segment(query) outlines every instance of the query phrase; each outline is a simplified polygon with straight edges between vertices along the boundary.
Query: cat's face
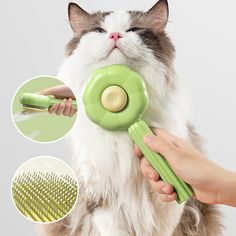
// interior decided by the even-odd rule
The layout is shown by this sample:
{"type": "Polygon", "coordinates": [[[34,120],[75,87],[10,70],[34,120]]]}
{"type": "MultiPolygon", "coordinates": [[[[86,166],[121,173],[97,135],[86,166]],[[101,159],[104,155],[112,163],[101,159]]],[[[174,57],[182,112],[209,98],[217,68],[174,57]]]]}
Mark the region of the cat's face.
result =
{"type": "Polygon", "coordinates": [[[69,18],[71,26],[74,32],[75,36],[70,42],[67,47],[67,55],[69,56],[75,53],[80,53],[87,56],[83,56],[83,60],[88,63],[93,63],[110,60],[111,61],[117,58],[122,61],[126,61],[131,64],[136,61],[146,61],[151,54],[154,58],[168,65],[172,62],[174,51],[174,49],[169,39],[164,32],[166,24],[168,20],[168,5],[166,0],[161,0],[146,12],[139,12],[135,11],[125,12],[98,12],[90,14],[85,11],[76,4],[72,3],[69,6],[69,18]]]}

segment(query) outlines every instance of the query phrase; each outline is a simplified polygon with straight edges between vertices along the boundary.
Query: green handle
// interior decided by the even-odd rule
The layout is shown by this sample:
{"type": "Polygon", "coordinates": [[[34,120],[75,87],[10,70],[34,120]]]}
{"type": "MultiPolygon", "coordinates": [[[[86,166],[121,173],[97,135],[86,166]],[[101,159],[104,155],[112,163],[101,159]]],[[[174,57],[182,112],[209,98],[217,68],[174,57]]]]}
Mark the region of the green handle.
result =
{"type": "Polygon", "coordinates": [[[148,126],[145,122],[146,121],[141,120],[133,124],[128,130],[129,134],[131,137],[141,150],[144,155],[148,160],[154,169],[159,173],[162,180],[173,185],[174,188],[177,194],[177,202],[180,204],[186,201],[193,195],[193,191],[190,185],[187,184],[176,176],[176,175],[169,165],[166,159],[158,153],[152,151],[147,147],[143,141],[143,137],[148,134],[152,134],[152,132],[148,126]]]}
{"type": "MultiPolygon", "coordinates": [[[[48,96],[31,93],[22,93],[20,97],[20,103],[25,106],[34,107],[41,109],[47,109],[57,103],[63,102],[61,101],[64,99],[58,99],[51,95],[48,96]]],[[[72,104],[77,110],[77,104],[76,100],[72,100],[72,104]]]]}

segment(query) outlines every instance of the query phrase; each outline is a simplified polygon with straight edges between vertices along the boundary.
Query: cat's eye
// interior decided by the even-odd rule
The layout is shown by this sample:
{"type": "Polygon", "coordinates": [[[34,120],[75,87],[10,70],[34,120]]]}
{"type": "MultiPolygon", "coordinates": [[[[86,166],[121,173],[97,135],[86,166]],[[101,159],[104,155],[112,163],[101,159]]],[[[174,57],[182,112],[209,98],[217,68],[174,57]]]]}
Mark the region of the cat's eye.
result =
{"type": "Polygon", "coordinates": [[[107,33],[105,32],[107,31],[102,28],[98,27],[93,30],[97,33],[107,33]]]}
{"type": "Polygon", "coordinates": [[[138,27],[135,27],[131,28],[125,31],[128,32],[136,32],[142,29],[138,27]]]}

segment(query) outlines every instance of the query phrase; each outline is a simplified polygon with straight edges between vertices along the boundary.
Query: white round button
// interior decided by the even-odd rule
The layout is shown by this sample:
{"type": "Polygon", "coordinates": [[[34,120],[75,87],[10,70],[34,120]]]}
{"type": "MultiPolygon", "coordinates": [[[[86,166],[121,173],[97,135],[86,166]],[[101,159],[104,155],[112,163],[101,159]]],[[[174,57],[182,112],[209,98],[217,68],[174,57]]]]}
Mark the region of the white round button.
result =
{"type": "Polygon", "coordinates": [[[116,85],[106,88],[103,92],[101,98],[102,105],[108,110],[112,112],[118,112],[122,110],[126,105],[128,100],[127,95],[124,89],[118,86],[114,86],[116,85]]]}

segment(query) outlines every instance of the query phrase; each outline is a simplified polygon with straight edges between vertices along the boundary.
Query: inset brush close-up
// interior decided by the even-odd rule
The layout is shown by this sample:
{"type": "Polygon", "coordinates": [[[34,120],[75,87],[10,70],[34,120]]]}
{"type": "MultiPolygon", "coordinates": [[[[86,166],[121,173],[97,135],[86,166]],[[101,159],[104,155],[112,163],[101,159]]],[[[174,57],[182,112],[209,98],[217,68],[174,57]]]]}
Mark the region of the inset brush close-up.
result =
{"type": "Polygon", "coordinates": [[[12,118],[17,129],[22,135],[33,141],[40,142],[54,142],[61,139],[69,133],[73,126],[76,119],[77,109],[77,102],[75,96],[70,88],[57,78],[50,76],[35,76],[19,87],[14,96],[12,104],[12,118]]]}
{"type": "Polygon", "coordinates": [[[73,208],[76,202],[78,194],[78,183],[74,172],[67,164],[58,158],[46,156],[41,156],[32,158],[22,164],[18,169],[12,181],[11,190],[12,199],[17,209],[22,214],[29,220],[39,223],[52,223],[61,220],[69,214],[73,208]]]}
{"type": "Polygon", "coordinates": [[[77,196],[77,184],[75,180],[68,175],[57,175],[53,173],[45,173],[38,171],[40,172],[30,172],[21,174],[14,179],[12,187],[12,194],[15,204],[22,214],[31,219],[38,222],[54,222],[62,218],[67,215],[72,208],[76,200],[77,196]]]}

